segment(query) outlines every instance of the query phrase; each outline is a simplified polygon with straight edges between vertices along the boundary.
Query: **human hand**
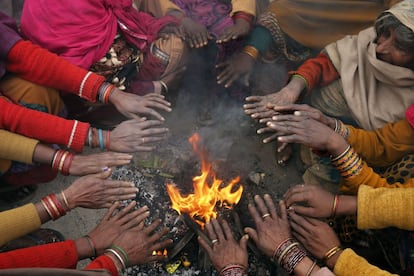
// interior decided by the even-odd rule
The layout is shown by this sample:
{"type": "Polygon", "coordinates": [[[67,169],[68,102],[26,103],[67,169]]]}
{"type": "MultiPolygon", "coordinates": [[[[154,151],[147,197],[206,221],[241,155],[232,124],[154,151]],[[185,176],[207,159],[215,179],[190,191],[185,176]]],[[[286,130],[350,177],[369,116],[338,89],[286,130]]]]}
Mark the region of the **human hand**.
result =
{"type": "Polygon", "coordinates": [[[136,205],[136,201],[133,201],[121,209],[121,203],[117,202],[113,203],[100,222],[88,235],[92,240],[96,248],[95,248],[97,255],[103,254],[105,249],[109,248],[113,244],[114,240],[118,237],[123,233],[136,226],[141,224],[143,228],[143,221],[149,216],[148,206],[144,206],[138,209],[133,210],[136,205]]]}
{"type": "Polygon", "coordinates": [[[216,69],[222,69],[222,71],[218,74],[217,79],[217,83],[220,84],[224,83],[224,87],[229,88],[233,83],[233,82],[239,79],[242,79],[244,84],[249,87],[249,80],[255,61],[252,57],[245,53],[241,52],[235,54],[227,60],[223,62],[216,65],[216,69]]]}
{"type": "Polygon", "coordinates": [[[277,121],[278,121],[278,117],[288,113],[294,114],[298,116],[301,116],[308,117],[321,123],[331,128],[331,129],[335,129],[335,119],[324,114],[318,109],[312,107],[306,104],[286,104],[288,105],[278,106],[274,106],[272,109],[278,113],[271,119],[277,121]]]}
{"type": "Polygon", "coordinates": [[[135,197],[138,190],[132,182],[120,181],[116,181],[107,179],[111,174],[112,170],[108,168],[107,170],[97,174],[84,176],[77,179],[67,188],[64,190],[70,210],[76,207],[81,207],[93,209],[108,208],[112,205],[112,202],[136,198],[135,197]]]}
{"type": "Polygon", "coordinates": [[[205,224],[205,228],[211,241],[207,241],[201,237],[198,237],[199,243],[209,256],[212,263],[217,271],[221,271],[226,265],[233,264],[243,265],[246,269],[248,266],[248,259],[247,246],[248,236],[244,235],[238,243],[235,239],[228,223],[224,220],[221,222],[213,218],[210,222],[205,224]]]}
{"type": "Polygon", "coordinates": [[[278,215],[274,204],[269,194],[264,194],[264,201],[260,196],[257,195],[253,198],[257,206],[249,205],[249,211],[257,228],[255,229],[248,227],[244,230],[253,240],[261,251],[267,256],[271,258],[273,255],[276,248],[283,242],[292,237],[291,235],[285,203],[282,201],[279,202],[280,216],[278,215]]]}
{"type": "Polygon", "coordinates": [[[306,217],[302,217],[294,212],[290,212],[289,214],[292,231],[293,236],[314,256],[319,259],[322,259],[329,250],[336,246],[340,246],[340,242],[338,238],[332,228],[326,223],[318,219],[306,217]]]}
{"type": "Polygon", "coordinates": [[[129,154],[124,153],[108,152],[101,152],[103,153],[98,153],[86,155],[80,155],[78,154],[74,155],[71,165],[69,169],[69,174],[75,176],[80,176],[102,172],[102,168],[108,167],[125,165],[129,164],[133,156],[129,154]]]}
{"type": "Polygon", "coordinates": [[[161,110],[169,112],[172,110],[169,102],[165,100],[163,95],[152,93],[148,94],[144,96],[139,96],[131,93],[127,93],[120,90],[116,88],[110,95],[109,100],[116,108],[123,115],[128,118],[139,119],[143,115],[150,115],[154,117],[159,120],[164,121],[164,117],[158,112],[155,109],[161,110]]]}
{"type": "Polygon", "coordinates": [[[180,27],[183,29],[180,33],[185,35],[185,36],[184,40],[188,42],[189,46],[192,48],[199,48],[203,47],[207,45],[209,40],[213,38],[205,26],[195,21],[188,17],[186,17],[182,19],[180,27]]]}
{"type": "Polygon", "coordinates": [[[232,26],[227,28],[221,33],[217,39],[216,43],[223,43],[227,42],[231,40],[235,40],[240,37],[242,36],[246,36],[249,32],[251,27],[249,22],[243,19],[236,19],[235,24],[232,26]]]}
{"type": "Polygon", "coordinates": [[[169,228],[164,228],[158,231],[155,231],[157,227],[162,223],[159,219],[154,222],[144,227],[142,223],[120,234],[119,237],[114,240],[113,244],[123,249],[127,254],[129,261],[129,265],[138,265],[162,260],[166,258],[165,256],[152,255],[153,251],[162,250],[173,244],[171,239],[160,240],[169,232],[169,228]]]}
{"type": "Polygon", "coordinates": [[[305,216],[319,218],[326,218],[332,216],[334,199],[335,195],[329,192],[318,186],[312,185],[296,185],[287,191],[284,196],[285,201],[289,211],[293,211],[298,214],[305,216]]]}
{"type": "Polygon", "coordinates": [[[121,152],[140,152],[151,151],[156,147],[149,144],[163,140],[165,138],[165,134],[169,132],[168,128],[162,127],[156,127],[161,125],[162,122],[155,120],[142,120],[144,119],[137,120],[133,119],[131,120],[125,121],[118,125],[115,129],[111,131],[110,140],[110,145],[109,149],[114,151],[121,152]]]}

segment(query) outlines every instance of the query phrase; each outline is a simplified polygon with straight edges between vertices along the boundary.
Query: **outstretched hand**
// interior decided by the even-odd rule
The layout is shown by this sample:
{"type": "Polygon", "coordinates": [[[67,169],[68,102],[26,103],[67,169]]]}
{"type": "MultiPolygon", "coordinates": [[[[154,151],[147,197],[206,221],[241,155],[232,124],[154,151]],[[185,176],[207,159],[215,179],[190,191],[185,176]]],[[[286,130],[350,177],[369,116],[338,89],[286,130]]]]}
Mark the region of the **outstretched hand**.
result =
{"type": "Polygon", "coordinates": [[[247,21],[243,19],[236,19],[235,23],[234,25],[223,30],[223,31],[218,37],[216,42],[219,43],[224,43],[229,41],[238,39],[240,37],[245,36],[249,33],[250,29],[250,23],[247,21]]]}
{"type": "Polygon", "coordinates": [[[321,218],[326,218],[332,216],[333,210],[333,204],[335,195],[329,192],[318,186],[312,185],[296,185],[287,191],[284,196],[285,201],[290,211],[293,211],[298,214],[310,217],[321,218]]]}
{"type": "Polygon", "coordinates": [[[181,24],[179,30],[176,34],[182,38],[188,43],[191,48],[199,48],[203,47],[207,45],[209,40],[213,38],[207,29],[204,25],[199,23],[188,17],[182,18],[181,24]]]}
{"type": "Polygon", "coordinates": [[[280,217],[277,213],[276,208],[269,194],[265,194],[263,199],[257,195],[254,198],[257,207],[253,205],[249,205],[249,211],[256,226],[256,229],[248,227],[244,230],[252,239],[260,250],[267,256],[271,258],[273,255],[276,248],[283,242],[292,237],[291,236],[290,228],[285,204],[283,201],[279,202],[280,212],[280,217]]]}
{"type": "Polygon", "coordinates": [[[160,113],[155,110],[156,109],[168,112],[171,112],[171,104],[167,101],[166,101],[164,96],[156,93],[151,93],[143,96],[139,96],[131,93],[127,93],[122,91],[116,88],[111,94],[108,100],[115,106],[118,111],[126,117],[132,119],[139,119],[143,116],[148,115],[153,117],[159,120],[164,121],[165,119],[160,113]]]}
{"type": "Polygon", "coordinates": [[[216,65],[216,69],[222,70],[217,77],[217,84],[223,84],[227,88],[231,86],[235,81],[240,79],[244,85],[249,86],[249,80],[255,61],[252,57],[242,52],[236,53],[231,57],[225,61],[216,65]]]}
{"type": "Polygon", "coordinates": [[[132,159],[132,155],[126,153],[108,152],[100,152],[102,153],[97,153],[85,155],[77,154],[74,156],[69,170],[69,174],[75,176],[80,176],[92,174],[101,172],[103,167],[108,167],[125,165],[129,164],[132,159]]]}
{"type": "Polygon", "coordinates": [[[152,151],[155,147],[153,143],[163,140],[168,132],[168,128],[164,127],[160,127],[163,122],[156,120],[147,120],[141,119],[139,120],[134,119],[125,121],[118,125],[115,129],[111,131],[110,140],[110,145],[109,149],[114,151],[121,152],[141,152],[152,151]]]}
{"type": "Polygon", "coordinates": [[[233,264],[241,265],[246,268],[248,267],[248,261],[247,244],[248,236],[246,235],[241,238],[239,242],[234,239],[233,234],[228,223],[224,220],[220,222],[212,218],[211,222],[206,224],[205,228],[211,241],[205,241],[202,237],[198,237],[198,241],[210,257],[212,263],[216,269],[218,271],[222,270],[226,265],[233,264]]]}
{"type": "Polygon", "coordinates": [[[106,179],[111,175],[112,170],[106,167],[106,170],[100,173],[92,175],[88,175],[77,179],[66,189],[64,190],[70,210],[76,207],[81,207],[93,209],[108,208],[111,206],[114,201],[121,201],[135,198],[138,190],[132,182],[110,180],[106,179]]]}

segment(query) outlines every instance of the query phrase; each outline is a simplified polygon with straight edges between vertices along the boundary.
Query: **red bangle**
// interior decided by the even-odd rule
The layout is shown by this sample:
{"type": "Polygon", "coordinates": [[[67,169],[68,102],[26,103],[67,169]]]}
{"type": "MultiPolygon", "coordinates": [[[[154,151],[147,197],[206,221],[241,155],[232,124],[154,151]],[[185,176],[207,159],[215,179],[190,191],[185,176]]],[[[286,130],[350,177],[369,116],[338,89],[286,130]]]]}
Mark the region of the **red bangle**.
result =
{"type": "Polygon", "coordinates": [[[49,202],[49,197],[47,196],[43,198],[42,197],[41,201],[43,204],[47,212],[51,217],[54,221],[55,220],[60,217],[59,212],[56,206],[52,205],[54,203],[50,200],[49,202]]]}
{"type": "Polygon", "coordinates": [[[243,19],[245,20],[251,25],[253,20],[253,16],[244,12],[238,12],[233,15],[233,20],[239,19],[243,19]]]}
{"type": "Polygon", "coordinates": [[[60,215],[62,216],[66,214],[66,211],[58,199],[55,194],[49,194],[49,196],[54,204],[55,204],[58,210],[60,215]]]}
{"type": "Polygon", "coordinates": [[[58,171],[59,164],[64,152],[64,150],[57,150],[54,155],[52,162],[52,169],[56,171],[58,171]]]}
{"type": "Polygon", "coordinates": [[[106,142],[105,140],[106,144],[105,142],[106,149],[110,150],[110,132],[112,131],[108,130],[106,132],[106,142]]]}
{"type": "Polygon", "coordinates": [[[67,156],[64,161],[61,172],[64,175],[69,175],[69,170],[74,157],[74,154],[70,152],[69,153],[68,151],[67,156]]]}
{"type": "Polygon", "coordinates": [[[105,104],[109,103],[109,98],[113,91],[114,91],[115,87],[114,85],[109,85],[106,89],[103,96],[103,101],[105,104]]]}

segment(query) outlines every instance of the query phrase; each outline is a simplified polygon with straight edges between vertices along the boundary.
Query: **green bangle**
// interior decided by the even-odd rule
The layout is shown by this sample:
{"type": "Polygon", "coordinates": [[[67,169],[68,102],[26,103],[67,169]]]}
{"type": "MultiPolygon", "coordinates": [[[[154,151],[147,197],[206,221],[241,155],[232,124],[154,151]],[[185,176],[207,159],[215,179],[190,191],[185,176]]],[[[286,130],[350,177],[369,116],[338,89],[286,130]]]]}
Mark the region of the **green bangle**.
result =
{"type": "Polygon", "coordinates": [[[122,254],[125,260],[125,265],[128,266],[129,262],[128,256],[125,250],[118,246],[114,244],[112,244],[110,248],[117,250],[122,254]]]}
{"type": "Polygon", "coordinates": [[[294,77],[302,79],[305,83],[306,88],[309,89],[309,84],[306,78],[305,79],[302,75],[298,74],[296,74],[292,75],[292,78],[294,78],[294,77]]]}

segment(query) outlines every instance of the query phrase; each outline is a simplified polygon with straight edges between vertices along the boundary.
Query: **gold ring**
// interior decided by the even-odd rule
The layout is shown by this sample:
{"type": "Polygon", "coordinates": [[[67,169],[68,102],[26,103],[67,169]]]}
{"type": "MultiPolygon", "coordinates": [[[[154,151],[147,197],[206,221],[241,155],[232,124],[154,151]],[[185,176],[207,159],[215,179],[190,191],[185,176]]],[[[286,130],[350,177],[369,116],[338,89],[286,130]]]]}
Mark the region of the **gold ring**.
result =
{"type": "Polygon", "coordinates": [[[267,217],[271,215],[268,213],[265,214],[261,216],[263,217],[261,218],[265,219],[267,217]]]}
{"type": "Polygon", "coordinates": [[[211,240],[211,243],[212,245],[218,242],[218,239],[215,239],[211,240]]]}

